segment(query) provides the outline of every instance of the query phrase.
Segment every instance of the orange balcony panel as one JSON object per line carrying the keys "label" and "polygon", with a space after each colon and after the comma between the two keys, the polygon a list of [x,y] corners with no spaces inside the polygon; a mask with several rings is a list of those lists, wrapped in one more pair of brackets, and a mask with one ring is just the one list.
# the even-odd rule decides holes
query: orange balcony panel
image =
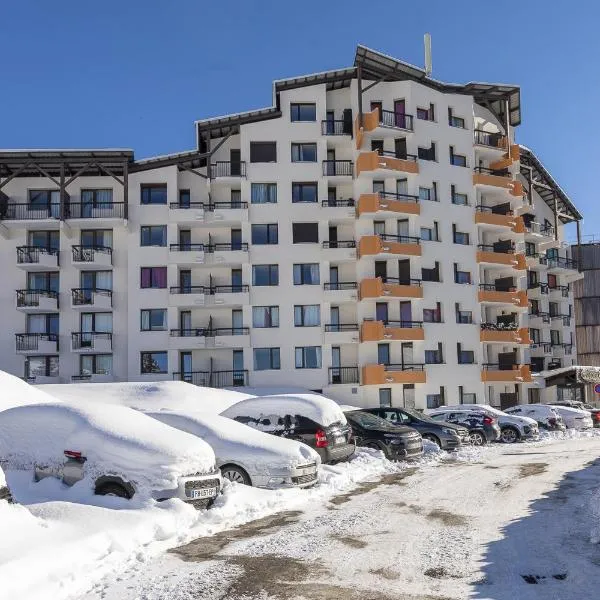
{"label": "orange balcony panel", "polygon": [[364,279],[360,282],[359,289],[360,299],[388,297],[409,298],[423,298],[423,290],[420,286],[414,285],[409,285],[390,283],[383,283],[381,277]]}
{"label": "orange balcony panel", "polygon": [[381,277],[374,278],[364,279],[360,282],[359,289],[359,295],[360,299],[371,298],[379,298],[383,296],[383,283]]}
{"label": "orange balcony panel", "polygon": [[525,290],[521,290],[512,292],[508,291],[480,290],[478,293],[478,301],[482,302],[499,303],[512,304],[519,307],[524,308],[528,307],[528,302],[527,293]]}
{"label": "orange balcony panel", "polygon": [[358,216],[367,213],[375,213],[381,211],[395,212],[405,214],[420,215],[420,205],[416,202],[406,202],[398,200],[385,198],[380,198],[378,194],[361,194],[359,198],[358,207]]}
{"label": "orange balcony panel", "polygon": [[504,188],[510,190],[511,190],[515,182],[509,177],[502,176],[484,173],[473,173],[473,181],[474,185],[478,185],[478,184]]}
{"label": "orange balcony panel", "polygon": [[494,170],[499,170],[507,168],[513,164],[514,162],[518,162],[520,159],[520,151],[519,146],[514,144],[509,146],[509,151],[504,154],[503,158],[496,161],[490,164],[490,168]]}
{"label": "orange balcony panel", "polygon": [[518,253],[520,254],[515,254],[514,257],[516,259],[516,263],[513,268],[516,270],[526,270],[527,268],[526,258],[524,254]]}
{"label": "orange balcony panel", "polygon": [[361,342],[372,341],[392,340],[413,341],[420,341],[424,340],[424,328],[396,327],[385,327],[384,323],[380,321],[364,321],[361,326]]}
{"label": "orange balcony panel", "polygon": [[379,166],[379,156],[377,152],[370,151],[372,152],[361,152],[358,157],[356,161],[356,170],[357,176],[364,171],[372,171],[376,170]]}
{"label": "orange balcony panel", "polygon": [[422,252],[420,244],[414,243],[403,243],[399,242],[382,240],[379,236],[373,235],[368,236],[362,236],[359,242],[359,257],[382,254],[381,253],[416,256],[421,256]]}
{"label": "orange balcony panel", "polygon": [[482,370],[481,375],[481,380],[484,382],[513,382],[517,383],[522,382],[533,382],[529,365],[515,365],[512,370]]}
{"label": "orange balcony panel", "polygon": [[356,161],[356,169],[357,175],[364,171],[373,171],[379,169],[387,169],[415,174],[419,172],[419,168],[417,162],[388,156],[383,156],[374,151],[368,152],[361,152]]}
{"label": "orange balcony panel", "polygon": [[515,181],[513,182],[512,183],[512,188],[510,191],[511,195],[515,196],[516,197],[522,197],[524,194],[523,184],[519,181]]}
{"label": "orange balcony panel", "polygon": [[426,371],[385,371],[385,365],[372,364],[362,367],[362,385],[379,385],[397,383],[407,384],[426,383]]}
{"label": "orange balcony panel", "polygon": [[381,156],[380,161],[383,167],[386,168],[399,171],[416,174],[419,173],[418,163],[415,161],[408,160],[391,157]]}
{"label": "orange balcony panel", "polygon": [[525,233],[525,223],[522,216],[518,216],[516,217],[512,217],[514,218],[516,222],[515,223],[512,227],[513,232],[520,234]]}
{"label": "orange balcony panel", "polygon": [[485,224],[497,226],[513,227],[516,221],[516,217],[512,215],[507,215],[483,212],[475,212],[475,224]]}
{"label": "orange balcony panel", "polygon": [[518,344],[529,345],[531,342],[528,329],[526,328],[522,328],[518,330],[482,330],[480,333],[480,342],[492,342]]}
{"label": "orange balcony panel", "polygon": [[477,251],[476,258],[477,263],[488,263],[497,264],[516,267],[517,263],[516,256],[515,254],[498,252],[486,251]]}

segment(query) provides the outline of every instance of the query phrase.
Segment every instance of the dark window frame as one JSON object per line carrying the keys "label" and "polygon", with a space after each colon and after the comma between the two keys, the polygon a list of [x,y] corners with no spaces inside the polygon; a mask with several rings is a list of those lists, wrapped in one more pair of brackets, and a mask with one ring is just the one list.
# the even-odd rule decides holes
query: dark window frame
{"label": "dark window frame", "polygon": [[[140,205],[167,205],[168,201],[168,187],[167,183],[154,183],[150,184],[140,184]],[[164,189],[164,201],[157,202],[153,201],[148,201],[152,199],[152,190],[159,190]]]}

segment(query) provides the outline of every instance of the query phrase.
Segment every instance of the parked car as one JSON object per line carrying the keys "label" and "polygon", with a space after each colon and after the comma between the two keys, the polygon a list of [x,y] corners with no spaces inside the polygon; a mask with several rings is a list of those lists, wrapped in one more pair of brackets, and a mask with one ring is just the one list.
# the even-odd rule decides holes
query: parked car
{"label": "parked car", "polygon": [[514,443],[521,440],[536,439],[539,437],[539,428],[536,420],[529,417],[509,414],[487,404],[461,404],[463,405],[449,406],[448,408],[482,411],[497,419],[501,432],[500,441],[507,443]]}
{"label": "parked car", "polygon": [[565,406],[583,410],[585,410],[591,414],[592,419],[594,427],[600,427],[600,408],[597,408],[579,401],[566,401],[562,402],[554,402],[548,403],[552,406]]}
{"label": "parked car", "polygon": [[537,421],[539,427],[549,431],[561,431],[565,429],[565,425],[561,416],[556,412],[552,406],[541,404],[519,404],[505,409],[504,411],[506,414],[530,417]]}
{"label": "parked car", "polygon": [[552,407],[562,418],[567,428],[581,430],[589,429],[593,427],[592,417],[588,411],[560,405],[552,405]]}
{"label": "parked car", "polygon": [[349,459],[355,453],[355,443],[352,437],[352,432],[344,414],[336,403],[329,399],[315,394],[270,396],[250,398],[237,403],[222,412],[222,415],[270,434],[303,442],[318,452],[323,463],[333,463]]}
{"label": "parked car", "polygon": [[158,500],[178,498],[199,508],[209,506],[220,492],[222,485],[221,472],[216,468],[214,452],[206,442],[161,423],[142,413],[126,407],[95,404],[76,406],[58,402],[16,407],[0,412],[0,459],[7,469],[29,471],[36,482],[47,477],[56,477],[64,483],[65,489],[85,479],[92,494],[117,496],[129,499],[138,494]]}
{"label": "parked car", "polygon": [[462,426],[449,423],[439,423],[427,415],[415,410],[406,408],[369,408],[360,410],[373,414],[382,418],[394,425],[411,427],[418,431],[424,440],[428,440],[436,444],[441,448],[445,450],[454,450],[459,448],[464,444],[471,444],[469,430]]}
{"label": "parked car", "polygon": [[399,425],[393,425],[386,420],[378,416],[362,410],[353,410],[345,412],[346,417],[351,426],[357,445],[382,450],[388,460],[396,460],[417,458],[423,454],[423,444],[421,436],[415,428]]}
{"label": "parked car", "polygon": [[428,413],[431,418],[437,421],[465,426],[469,431],[472,444],[478,446],[484,445],[500,439],[501,435],[501,431],[496,419],[483,411],[479,411],[464,409],[453,409],[446,407],[441,407],[437,409],[431,409]]}
{"label": "parked car", "polygon": [[222,416],[194,412],[168,411],[146,412],[146,414],[172,427],[199,437],[210,445],[215,452],[217,464],[225,479],[247,485],[266,488],[295,487],[302,488],[312,486],[317,482],[318,470],[321,460],[319,454],[305,444],[294,440],[275,437]]}
{"label": "parked car", "polygon": [[0,467],[0,501],[4,500],[9,502],[12,501],[10,491],[7,485],[3,470]]}

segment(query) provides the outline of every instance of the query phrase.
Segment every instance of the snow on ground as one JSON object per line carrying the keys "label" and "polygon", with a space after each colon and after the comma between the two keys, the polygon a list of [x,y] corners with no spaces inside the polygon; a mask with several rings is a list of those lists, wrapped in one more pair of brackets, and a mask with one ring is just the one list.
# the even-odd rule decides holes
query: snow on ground
{"label": "snow on ground", "polygon": [[27,383],[21,379],[3,371],[0,371],[0,412],[13,407],[22,406],[35,403],[54,402],[55,398],[41,390]]}

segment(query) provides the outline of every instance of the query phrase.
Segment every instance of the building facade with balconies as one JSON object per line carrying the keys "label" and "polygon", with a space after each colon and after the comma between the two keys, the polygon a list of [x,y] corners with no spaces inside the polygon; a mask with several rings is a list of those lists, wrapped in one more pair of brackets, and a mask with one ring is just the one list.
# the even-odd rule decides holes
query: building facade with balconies
{"label": "building facade with balconies", "polygon": [[171,378],[212,386],[299,386],[319,391],[350,404],[434,407],[442,403],[489,402],[496,405],[537,400],[535,372],[574,363],[571,282],[580,276],[563,241],[563,225],[582,218],[533,153],[515,142],[514,131],[520,122],[520,88],[508,85],[440,83],[413,67],[359,45],[353,67],[274,82],[274,105],[270,108],[196,122],[197,150],[138,161],[127,151],[96,153],[0,153],[0,247],[10,265],[1,300],[6,320],[0,367],[36,381],[113,380],[148,381]]}

